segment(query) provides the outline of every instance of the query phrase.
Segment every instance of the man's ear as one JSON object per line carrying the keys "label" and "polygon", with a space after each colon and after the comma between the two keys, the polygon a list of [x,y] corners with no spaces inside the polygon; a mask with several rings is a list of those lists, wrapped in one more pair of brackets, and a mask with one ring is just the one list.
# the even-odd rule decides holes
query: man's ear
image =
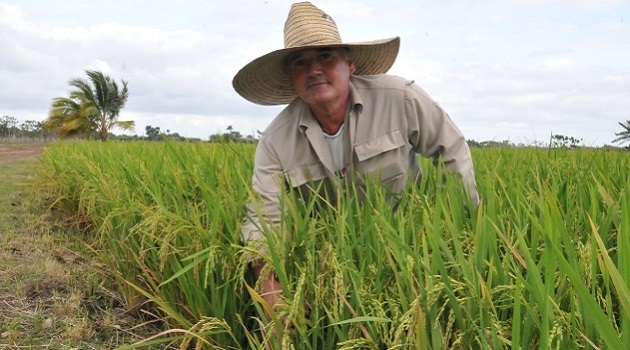
{"label": "man's ear", "polygon": [[349,60],[349,69],[350,75],[354,74],[354,73],[356,70],[356,68],[352,60]]}

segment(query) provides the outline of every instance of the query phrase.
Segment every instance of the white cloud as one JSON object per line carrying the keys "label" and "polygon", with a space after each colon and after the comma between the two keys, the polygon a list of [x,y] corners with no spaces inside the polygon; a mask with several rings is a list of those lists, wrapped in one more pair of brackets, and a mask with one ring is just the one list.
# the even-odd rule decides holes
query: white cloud
{"label": "white cloud", "polygon": [[20,6],[8,3],[0,3],[0,26],[5,26],[9,30],[20,32],[30,32],[34,30],[34,25],[30,23],[25,19],[25,15]]}

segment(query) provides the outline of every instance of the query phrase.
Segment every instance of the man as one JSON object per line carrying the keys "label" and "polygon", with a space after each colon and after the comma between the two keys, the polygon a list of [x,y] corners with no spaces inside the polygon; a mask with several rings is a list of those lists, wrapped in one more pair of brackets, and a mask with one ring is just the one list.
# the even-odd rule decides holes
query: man
{"label": "man", "polygon": [[[287,184],[302,193],[310,192],[315,184],[324,184],[317,188],[338,189],[342,179],[376,179],[395,194],[400,194],[408,181],[419,181],[421,174],[417,154],[436,159],[441,157],[449,170],[459,175],[474,205],[479,202],[470,152],[464,137],[446,113],[421,89],[411,81],[385,74],[393,64],[398,52],[400,41],[399,37],[362,43],[342,43],[336,24],[332,18],[309,2],[292,4],[284,29],[285,48],[265,55],[251,62],[238,72],[233,81],[234,89],[247,100],[262,105],[288,104],[263,133],[256,152],[252,187],[260,197],[248,204],[248,218],[242,228],[243,240],[249,243],[262,241],[261,220],[273,227],[278,225],[281,218],[280,197]],[[261,284],[263,298],[271,305],[278,303],[281,286],[273,274],[269,274]],[[260,277],[264,262],[254,262],[252,269],[257,279]]]}

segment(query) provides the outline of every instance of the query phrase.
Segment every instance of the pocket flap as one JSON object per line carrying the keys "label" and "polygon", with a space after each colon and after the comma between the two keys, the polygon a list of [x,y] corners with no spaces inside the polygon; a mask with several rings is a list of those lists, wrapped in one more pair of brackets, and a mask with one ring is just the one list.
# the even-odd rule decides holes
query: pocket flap
{"label": "pocket flap", "polygon": [[291,187],[297,187],[309,182],[314,181],[320,180],[326,177],[327,175],[326,171],[323,165],[319,163],[309,165],[285,171],[284,174]]}
{"label": "pocket flap", "polygon": [[355,146],[355,151],[359,161],[363,161],[370,158],[385,152],[402,147],[405,143],[404,139],[398,129],[396,129],[362,144]]}

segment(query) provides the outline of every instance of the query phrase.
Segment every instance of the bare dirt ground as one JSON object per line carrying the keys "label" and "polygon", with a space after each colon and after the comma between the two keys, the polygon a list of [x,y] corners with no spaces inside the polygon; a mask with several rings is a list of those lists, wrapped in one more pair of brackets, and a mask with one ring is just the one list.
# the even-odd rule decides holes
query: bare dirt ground
{"label": "bare dirt ground", "polygon": [[36,155],[42,152],[45,146],[41,144],[24,144],[18,145],[4,144],[0,144],[0,164],[23,158],[24,158]]}

